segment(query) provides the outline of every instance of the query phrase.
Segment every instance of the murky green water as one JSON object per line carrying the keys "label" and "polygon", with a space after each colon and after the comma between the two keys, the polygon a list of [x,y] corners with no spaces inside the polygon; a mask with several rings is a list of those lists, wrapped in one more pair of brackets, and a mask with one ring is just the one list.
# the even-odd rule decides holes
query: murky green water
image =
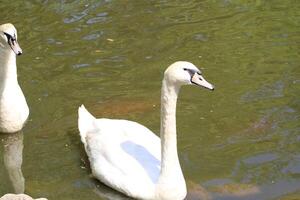
{"label": "murky green water", "polygon": [[[83,103],[98,117],[124,118],[140,122],[155,131],[159,131],[159,105],[162,74],[165,68],[174,61],[185,60],[193,62],[201,68],[206,78],[216,86],[216,90],[212,92],[191,87],[183,88],[179,100],[177,117],[180,159],[192,199],[198,199],[202,186],[213,199],[295,199],[300,198],[300,69],[300,5],[298,1],[260,0],[253,1],[231,0],[196,1],[55,1],[3,1],[0,5],[0,24],[12,21],[18,29],[19,41],[24,53],[17,61],[18,65],[19,79],[31,110],[30,119],[22,133],[15,135],[1,135],[0,155],[4,157],[0,161],[0,195],[21,191],[25,188],[25,192],[35,197],[42,196],[53,200],[84,199],[127,199],[89,177],[90,172],[86,157],[78,135],[77,124],[77,107]],[[22,167],[20,172],[21,158],[23,158]]]}

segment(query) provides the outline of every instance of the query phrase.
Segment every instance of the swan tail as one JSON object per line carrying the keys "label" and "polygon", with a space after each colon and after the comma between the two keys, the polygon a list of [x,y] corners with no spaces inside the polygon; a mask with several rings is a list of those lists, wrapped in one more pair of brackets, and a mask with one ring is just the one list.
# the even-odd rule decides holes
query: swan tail
{"label": "swan tail", "polygon": [[84,106],[85,105],[81,105],[78,110],[78,127],[80,134],[81,140],[86,147],[86,137],[87,133],[94,131],[96,128],[94,124],[94,123],[96,119],[92,114],[90,114]]}

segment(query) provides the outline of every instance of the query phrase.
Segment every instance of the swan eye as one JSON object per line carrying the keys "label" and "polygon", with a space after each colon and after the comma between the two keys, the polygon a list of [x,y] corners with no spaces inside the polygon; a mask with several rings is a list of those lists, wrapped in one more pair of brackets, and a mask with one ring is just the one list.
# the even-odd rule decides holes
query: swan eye
{"label": "swan eye", "polygon": [[7,33],[3,32],[7,38],[8,40],[12,40],[15,41],[16,40],[16,36],[14,33],[14,36],[11,35]]}
{"label": "swan eye", "polygon": [[194,71],[192,69],[184,68],[182,69],[185,71],[189,71],[187,72],[192,73]]}
{"label": "swan eye", "polygon": [[193,69],[183,68],[183,70],[187,71],[191,77],[196,73],[198,73]]}
{"label": "swan eye", "polygon": [[8,42],[9,45],[14,44],[14,43],[16,40],[15,34],[14,37],[7,33],[3,32],[7,38]]}
{"label": "swan eye", "polygon": [[6,39],[9,40],[13,37],[11,35],[4,32],[3,31],[4,35],[8,38]]}

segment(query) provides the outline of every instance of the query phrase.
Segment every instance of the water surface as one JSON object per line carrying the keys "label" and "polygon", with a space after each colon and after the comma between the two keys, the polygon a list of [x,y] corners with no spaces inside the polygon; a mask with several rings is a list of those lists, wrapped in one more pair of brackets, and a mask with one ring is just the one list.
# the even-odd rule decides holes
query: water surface
{"label": "water surface", "polygon": [[[1,144],[0,153],[3,157],[0,167],[0,195],[25,190],[26,193],[36,197],[41,196],[56,200],[81,199],[127,199],[91,178],[88,162],[78,135],[77,124],[77,108],[82,103],[98,117],[126,118],[144,124],[155,132],[159,133],[160,90],[163,71],[171,63],[178,60],[188,60],[199,66],[207,80],[217,86],[214,92],[191,87],[184,87],[181,92],[178,104],[177,119],[179,157],[191,194],[189,199],[199,199],[200,195],[217,199],[300,199],[300,100],[300,72],[299,68],[300,58],[300,4],[296,1],[239,1],[226,0],[206,1],[65,1],[1,1],[0,8],[1,23],[12,22],[18,29],[19,41],[24,53],[17,61],[19,80],[31,109],[30,118],[23,131],[18,135],[9,137],[5,135],[0,136]],[[3,160],[11,155],[15,158],[21,158],[23,162],[7,165]],[[17,174],[12,178],[11,173]]]}

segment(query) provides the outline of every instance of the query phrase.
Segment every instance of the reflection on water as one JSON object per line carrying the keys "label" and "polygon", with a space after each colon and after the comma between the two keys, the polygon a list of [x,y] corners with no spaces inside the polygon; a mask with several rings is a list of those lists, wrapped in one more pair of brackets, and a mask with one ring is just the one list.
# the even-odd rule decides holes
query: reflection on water
{"label": "reflection on water", "polygon": [[122,194],[112,190],[104,185],[98,185],[98,184],[94,187],[93,192],[103,199],[106,200],[132,200],[132,198],[127,197]]}
{"label": "reflection on water", "polygon": [[2,139],[3,149],[4,149],[3,154],[4,165],[6,169],[9,176],[10,181],[16,194],[24,193],[25,189],[25,180],[22,172],[23,152],[23,133],[21,132],[17,132],[19,133],[7,134],[3,135]]}

